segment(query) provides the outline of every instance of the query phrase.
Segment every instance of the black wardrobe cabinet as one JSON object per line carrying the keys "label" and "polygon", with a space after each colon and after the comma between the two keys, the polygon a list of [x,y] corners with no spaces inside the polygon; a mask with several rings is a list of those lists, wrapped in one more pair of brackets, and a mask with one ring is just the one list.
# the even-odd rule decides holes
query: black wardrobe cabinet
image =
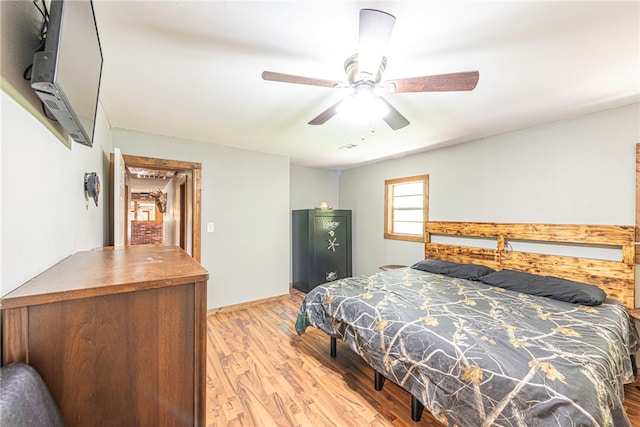
{"label": "black wardrobe cabinet", "polygon": [[292,237],[293,287],[306,293],[321,284],[352,275],[351,210],[314,209],[292,210]]}

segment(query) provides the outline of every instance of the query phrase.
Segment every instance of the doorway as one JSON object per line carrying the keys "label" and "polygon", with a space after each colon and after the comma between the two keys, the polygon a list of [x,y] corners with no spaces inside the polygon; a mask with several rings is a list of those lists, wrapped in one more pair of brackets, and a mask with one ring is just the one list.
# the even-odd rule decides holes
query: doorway
{"label": "doorway", "polygon": [[[124,166],[121,172],[115,174],[115,160],[112,152],[111,157],[111,199],[112,203],[110,223],[110,244],[121,240],[126,247],[138,243],[159,243],[181,247],[195,259],[201,262],[201,164],[199,163],[126,155],[121,155]],[[124,206],[116,212],[114,201],[116,197],[122,197]],[[152,241],[148,241],[140,237],[141,230],[150,236]],[[164,197],[164,209],[157,201],[159,193]],[[124,239],[118,239],[115,233],[123,233]],[[115,195],[118,191],[117,185],[122,196]],[[149,202],[153,203],[154,209],[149,206]]]}

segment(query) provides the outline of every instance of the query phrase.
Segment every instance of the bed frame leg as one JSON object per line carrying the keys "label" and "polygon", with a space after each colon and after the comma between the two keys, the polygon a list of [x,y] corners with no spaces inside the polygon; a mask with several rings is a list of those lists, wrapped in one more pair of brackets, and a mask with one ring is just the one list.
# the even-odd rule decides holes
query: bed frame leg
{"label": "bed frame leg", "polygon": [[336,348],[336,338],[334,337],[330,337],[330,355],[332,358],[336,358],[337,351]]}
{"label": "bed frame leg", "polygon": [[423,409],[423,405],[416,397],[412,396],[411,397],[411,416],[412,420],[417,422],[420,421],[422,415]]}
{"label": "bed frame leg", "polygon": [[378,391],[382,390],[384,383],[386,378],[383,375],[376,371],[374,371],[374,386],[376,391]]}

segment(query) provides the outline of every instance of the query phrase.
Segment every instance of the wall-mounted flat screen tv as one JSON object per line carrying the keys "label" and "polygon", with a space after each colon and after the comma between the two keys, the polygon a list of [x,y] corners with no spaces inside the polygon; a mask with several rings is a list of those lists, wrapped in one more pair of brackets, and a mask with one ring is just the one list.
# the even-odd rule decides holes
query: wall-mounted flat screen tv
{"label": "wall-mounted flat screen tv", "polygon": [[52,0],[46,32],[44,50],[35,53],[31,78],[31,87],[42,101],[47,109],[63,127],[75,142],[92,147],[93,141],[103,59],[92,2],[88,0]]}

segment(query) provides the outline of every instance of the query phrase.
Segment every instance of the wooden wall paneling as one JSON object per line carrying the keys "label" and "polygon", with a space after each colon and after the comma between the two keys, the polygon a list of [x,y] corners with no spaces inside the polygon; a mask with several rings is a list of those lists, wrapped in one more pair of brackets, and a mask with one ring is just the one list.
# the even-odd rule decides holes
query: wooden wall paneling
{"label": "wooden wall paneling", "polygon": [[[497,223],[430,222],[424,226],[428,233],[428,238],[425,244],[425,258],[434,258],[457,262],[483,264],[495,269],[509,269],[559,277],[591,284],[601,287],[612,297],[618,299],[630,308],[634,308],[635,290],[635,241],[638,227],[628,226],[601,225],[549,224]],[[597,245],[623,249],[620,261],[612,261],[513,251],[509,245],[509,241],[520,241],[544,243],[565,243],[575,245]],[[479,237],[496,241],[496,250],[432,243],[431,238],[433,234],[449,236]]]}
{"label": "wooden wall paneling", "polygon": [[630,226],[602,225],[549,224],[521,223],[476,223],[454,222],[435,222],[429,221],[426,229],[433,234],[455,235],[460,236],[495,238],[502,236],[507,239],[588,244],[624,245],[629,243],[630,236],[633,236],[634,227]]}
{"label": "wooden wall paneling", "polygon": [[481,264],[496,269],[500,269],[499,252],[495,250],[482,248],[470,247],[442,244],[429,243],[425,243],[425,259],[430,258],[439,259],[453,262],[475,264]]}
{"label": "wooden wall paneling", "polygon": [[495,223],[467,222],[429,221],[426,227],[429,233],[433,234],[452,235],[474,237],[481,237],[494,238],[498,235],[497,231],[498,224]]}
{"label": "wooden wall paneling", "polygon": [[604,245],[617,246],[628,245],[633,235],[634,227],[628,226],[602,225],[547,224],[504,224],[499,231],[508,239],[566,243],[570,243],[594,245]]}
{"label": "wooden wall paneling", "polygon": [[634,282],[633,266],[622,262],[579,258],[564,256],[505,251],[501,255],[501,268],[527,272],[534,274],[553,276],[559,276],[566,279],[595,285],[604,289],[608,296],[619,300],[632,309],[634,302]]}
{"label": "wooden wall paneling", "polygon": [[478,237],[492,239],[496,240],[495,224],[489,223],[469,223],[455,222],[427,221],[425,224],[425,258],[432,258],[461,263],[482,264],[495,269],[499,269],[499,253],[497,250],[477,247],[463,246],[453,244],[433,243],[431,240],[433,235],[446,235],[470,237]]}
{"label": "wooden wall paneling", "polygon": [[633,270],[633,266],[622,262],[554,255],[505,251],[501,256],[501,262],[502,268],[511,269],[546,275],[557,275],[558,270],[562,270],[567,278],[571,277],[578,281],[621,288],[630,286],[634,280],[631,274]]}
{"label": "wooden wall paneling", "polygon": [[635,264],[636,262],[635,258],[636,248],[638,244],[637,243],[635,244],[628,244],[624,246],[622,246],[622,262],[629,264]]}

